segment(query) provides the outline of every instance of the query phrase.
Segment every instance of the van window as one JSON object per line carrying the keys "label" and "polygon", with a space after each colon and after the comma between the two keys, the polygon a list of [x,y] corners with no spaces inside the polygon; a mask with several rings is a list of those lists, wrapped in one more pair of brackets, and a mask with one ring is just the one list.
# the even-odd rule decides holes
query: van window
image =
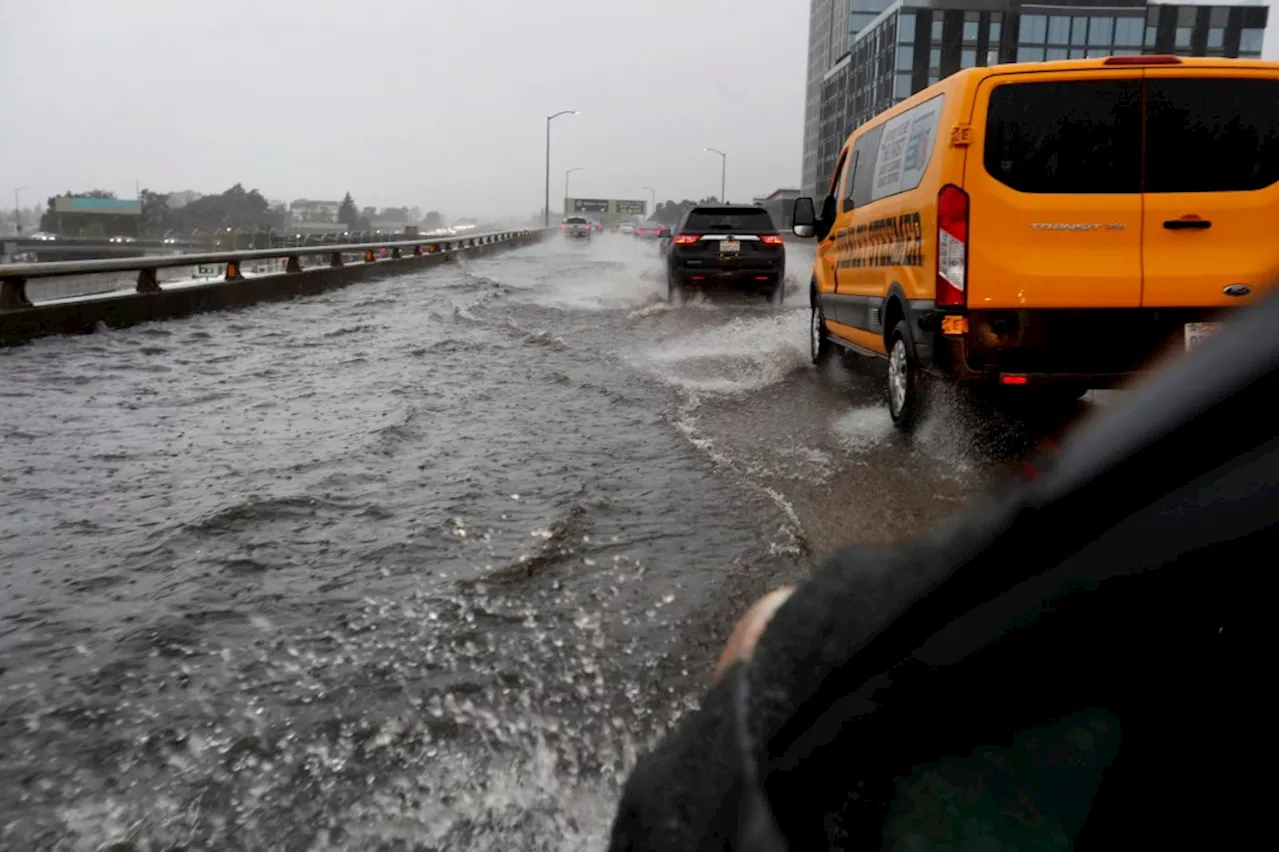
{"label": "van window", "polygon": [[996,87],[990,95],[985,133],[984,166],[991,176],[1013,189],[1029,193],[1136,193],[1141,191],[1141,81],[1136,79],[1016,83]]}
{"label": "van window", "polygon": [[869,204],[873,200],[873,177],[876,169],[882,136],[885,125],[881,124],[868,131],[858,138],[854,146],[854,154],[857,160],[857,169],[853,176],[852,205],[859,206]]}
{"label": "van window", "polygon": [[858,166],[859,153],[856,147],[852,150],[852,154],[849,158],[849,165],[844,178],[843,187],[843,193],[844,197],[840,208],[844,211],[853,209],[855,205],[853,194],[855,178]]}
{"label": "van window", "polygon": [[1277,109],[1280,86],[1275,79],[1148,79],[1147,84],[1148,119],[1145,192],[1210,192],[1259,190],[1278,180]]}

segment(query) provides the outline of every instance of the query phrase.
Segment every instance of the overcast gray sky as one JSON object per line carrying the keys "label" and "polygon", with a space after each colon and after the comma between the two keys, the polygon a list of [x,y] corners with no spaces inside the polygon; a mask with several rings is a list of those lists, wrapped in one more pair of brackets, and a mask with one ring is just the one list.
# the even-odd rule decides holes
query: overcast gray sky
{"label": "overcast gray sky", "polygon": [[104,188],[132,198],[136,179],[156,190],[220,191],[238,181],[273,198],[337,198],[349,189],[361,205],[415,205],[454,216],[533,212],[542,206],[546,115],[566,108],[582,113],[552,122],[552,199],[562,197],[565,169],[582,167],[571,179],[574,196],[646,198],[640,186],[654,186],[660,199],[719,194],[720,162],[704,145],[728,152],[728,196],[740,200],[799,182],[809,0],[256,0],[0,0],[0,80],[5,80],[0,155],[0,193],[25,184],[24,206],[61,191]]}

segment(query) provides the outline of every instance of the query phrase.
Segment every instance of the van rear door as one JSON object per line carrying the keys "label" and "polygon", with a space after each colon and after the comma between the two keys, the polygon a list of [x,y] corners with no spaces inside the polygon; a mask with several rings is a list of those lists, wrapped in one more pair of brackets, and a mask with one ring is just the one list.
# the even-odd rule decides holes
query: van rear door
{"label": "van rear door", "polygon": [[967,303],[970,308],[1139,308],[1142,284],[1142,110],[1142,70],[1125,68],[991,75],[979,85],[971,120],[974,141],[966,158],[964,187],[969,197]]}
{"label": "van rear door", "polygon": [[1243,299],[1226,294],[1235,285],[1247,285],[1255,295],[1275,286],[1277,278],[1277,234],[1280,229],[1278,177],[1277,112],[1280,90],[1274,68],[1168,67],[1146,69],[1147,116],[1143,254],[1144,278],[1142,305],[1149,307],[1212,307],[1242,303]]}

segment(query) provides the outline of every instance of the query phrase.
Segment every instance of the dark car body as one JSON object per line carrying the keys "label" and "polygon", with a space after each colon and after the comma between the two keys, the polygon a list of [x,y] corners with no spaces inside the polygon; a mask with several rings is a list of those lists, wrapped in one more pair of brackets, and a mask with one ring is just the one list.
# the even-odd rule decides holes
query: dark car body
{"label": "dark car body", "polygon": [[785,250],[782,238],[767,211],[760,207],[741,205],[718,205],[692,208],[674,230],[667,252],[669,295],[673,298],[688,287],[728,286],[734,289],[764,293],[776,302],[780,302],[785,278]]}

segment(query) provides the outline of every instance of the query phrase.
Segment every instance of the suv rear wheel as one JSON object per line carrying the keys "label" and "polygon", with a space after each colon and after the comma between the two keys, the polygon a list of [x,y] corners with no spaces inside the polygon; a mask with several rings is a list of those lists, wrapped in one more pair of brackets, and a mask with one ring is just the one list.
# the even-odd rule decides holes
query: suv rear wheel
{"label": "suv rear wheel", "polygon": [[920,407],[920,376],[911,347],[909,334],[906,322],[900,320],[895,326],[890,338],[888,376],[889,407],[892,420],[898,428],[907,428],[914,422]]}

